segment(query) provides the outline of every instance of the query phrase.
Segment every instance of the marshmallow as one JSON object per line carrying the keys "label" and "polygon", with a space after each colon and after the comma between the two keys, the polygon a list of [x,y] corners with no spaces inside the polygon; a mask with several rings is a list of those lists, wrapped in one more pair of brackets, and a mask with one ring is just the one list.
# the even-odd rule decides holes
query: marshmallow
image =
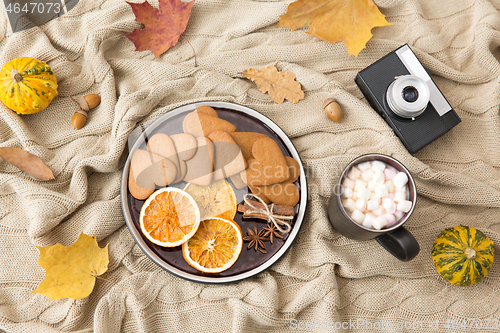
{"label": "marshmallow", "polygon": [[362,198],[366,200],[368,200],[371,196],[372,192],[366,188],[362,188],[358,191],[357,192],[357,196],[358,198]]}
{"label": "marshmallow", "polygon": [[405,212],[405,213],[409,211],[412,207],[412,202],[407,200],[403,200],[403,201],[398,202],[397,206],[397,210],[399,210]]}
{"label": "marshmallow", "polygon": [[400,210],[396,210],[396,212],[394,214],[395,218],[396,216],[396,221],[399,221],[402,217],[404,214],[404,212]]}
{"label": "marshmallow", "polygon": [[392,214],[387,213],[382,216],[386,219],[387,223],[386,227],[390,227],[394,225],[396,222],[396,217]]}
{"label": "marshmallow", "polygon": [[381,216],[385,214],[386,212],[386,211],[381,204],[380,206],[379,204],[379,208],[377,208],[377,209],[373,211],[373,215],[374,214],[377,216]]}
{"label": "marshmallow", "polygon": [[372,170],[375,171],[384,171],[386,168],[386,164],[384,162],[378,161],[372,161],[371,164]]}
{"label": "marshmallow", "polygon": [[391,180],[387,180],[385,183],[386,187],[387,185],[388,191],[389,193],[390,191],[390,193],[395,191],[395,187],[392,181]]}
{"label": "marshmallow", "polygon": [[398,172],[395,168],[380,161],[368,161],[359,164],[351,168],[348,173],[342,184],[342,195],[343,199],[342,203],[346,211],[350,213],[353,220],[358,223],[368,228],[373,228],[380,229],[393,226],[400,220],[405,213],[411,210],[413,203],[408,200],[407,186],[408,180],[408,175],[404,172]]}
{"label": "marshmallow", "polygon": [[376,218],[377,217],[370,213],[366,213],[362,222],[362,225],[367,228],[372,228],[372,224],[373,222]]}
{"label": "marshmallow", "polygon": [[377,187],[376,186],[374,190],[377,197],[380,198],[384,197],[388,195],[388,190],[386,185],[384,184],[382,185]]}
{"label": "marshmallow", "polygon": [[388,198],[384,198],[382,201],[382,205],[387,212],[391,214],[395,212],[396,210],[396,206],[395,202],[391,199]]}
{"label": "marshmallow", "polygon": [[366,161],[368,162],[363,162],[357,165],[357,166],[359,169],[359,170],[363,171],[367,169],[371,168],[371,166],[370,162]]}
{"label": "marshmallow", "polygon": [[344,190],[343,188],[342,196],[345,198],[352,198],[353,194],[353,190],[350,188],[345,188]]}
{"label": "marshmallow", "polygon": [[368,201],[367,202],[367,209],[370,210],[374,211],[375,210],[379,208],[379,202],[377,201],[370,200]]}
{"label": "marshmallow", "polygon": [[391,180],[396,176],[397,172],[397,170],[395,168],[391,167],[387,167],[384,171],[384,173],[386,180]]}
{"label": "marshmallow", "polygon": [[351,219],[360,224],[362,224],[363,220],[364,220],[365,214],[360,211],[356,209],[352,212]]}
{"label": "marshmallow", "polygon": [[385,216],[378,216],[377,218],[372,221],[372,225],[375,229],[379,230],[383,228],[387,225],[387,220],[383,217]]}
{"label": "marshmallow", "polygon": [[407,200],[407,194],[405,192],[397,191],[396,191],[394,195],[394,200],[395,202],[399,202]]}
{"label": "marshmallow", "polygon": [[361,179],[357,179],[355,182],[354,190],[357,191],[358,191],[362,188],[366,188],[367,184],[367,182],[365,182],[365,181]]}
{"label": "marshmallow", "polygon": [[396,176],[393,179],[393,183],[396,188],[402,188],[407,184],[408,180],[408,176],[403,172],[398,172]]}
{"label": "marshmallow", "polygon": [[366,210],[366,200],[361,198],[356,201],[356,209],[357,209],[362,212]]}
{"label": "marshmallow", "polygon": [[346,199],[343,201],[343,205],[346,211],[351,212],[355,210],[356,206],[355,201],[349,198],[350,199]]}
{"label": "marshmallow", "polygon": [[362,170],[361,177],[362,179],[368,182],[368,181],[372,179],[374,175],[374,171],[370,168],[371,169],[367,169],[363,171]]}
{"label": "marshmallow", "polygon": [[374,180],[369,180],[367,184],[367,189],[371,191],[373,191],[375,187],[375,185],[373,181]]}
{"label": "marshmallow", "polygon": [[356,167],[352,167],[350,171],[348,173],[347,177],[354,181],[360,177],[361,173],[361,171]]}
{"label": "marshmallow", "polygon": [[381,171],[376,171],[373,175],[373,180],[375,187],[383,185],[385,181],[385,176],[383,172]]}
{"label": "marshmallow", "polygon": [[377,203],[381,204],[381,199],[377,197],[375,193],[373,192],[372,191],[371,198],[370,196],[369,200],[379,202]]}
{"label": "marshmallow", "polygon": [[344,188],[348,188],[353,189],[355,185],[355,182],[352,180],[348,178],[347,178],[343,181],[342,185]]}

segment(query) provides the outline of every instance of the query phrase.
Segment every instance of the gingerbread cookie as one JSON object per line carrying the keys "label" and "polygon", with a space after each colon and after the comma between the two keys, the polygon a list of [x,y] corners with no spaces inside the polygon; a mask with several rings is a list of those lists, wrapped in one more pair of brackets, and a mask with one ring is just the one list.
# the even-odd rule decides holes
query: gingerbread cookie
{"label": "gingerbread cookie", "polygon": [[263,138],[267,138],[268,136],[264,134],[255,132],[233,132],[229,133],[233,139],[242,151],[244,157],[247,161],[250,159],[254,158],[252,154],[252,148],[254,143],[259,139]]}
{"label": "gingerbread cookie", "polygon": [[139,187],[145,189],[155,189],[155,185],[162,186],[166,186],[171,183],[172,183],[176,176],[177,170],[172,161],[159,155],[146,150],[136,149],[132,156],[130,165],[131,171],[134,176],[135,184]]}
{"label": "gingerbread cookie", "polygon": [[187,172],[187,168],[186,161],[194,157],[197,150],[198,145],[197,141],[195,137],[189,134],[185,133],[181,133],[179,134],[175,134],[170,136],[174,144],[177,154],[179,162],[179,167],[177,175],[174,181],[175,183],[183,180]]}
{"label": "gingerbread cookie", "polygon": [[[148,141],[147,146],[148,150],[163,157],[168,159],[173,162],[176,167],[177,173],[176,177],[179,177],[179,160],[176,148],[171,138],[167,134],[161,133],[157,133],[151,137]],[[171,181],[175,183],[175,180]]]}
{"label": "gingerbread cookie", "polygon": [[284,205],[295,206],[299,199],[299,193],[298,189],[294,183],[298,178],[300,174],[300,167],[298,162],[291,157],[287,156],[285,157],[290,175],[290,178],[284,182],[276,184],[263,186],[248,186],[252,193],[261,198],[264,202],[268,204],[272,202],[279,205]]}
{"label": "gingerbread cookie", "polygon": [[254,158],[247,161],[249,166],[246,172],[247,184],[254,186],[270,185],[282,182],[289,179],[290,175],[286,160],[277,143],[272,139],[266,136],[265,138],[258,139],[254,144],[252,148],[252,154]]}
{"label": "gingerbread cookie", "polygon": [[231,123],[227,121],[211,115],[204,113],[195,111],[190,113],[184,118],[183,123],[183,129],[184,133],[189,133],[196,137],[200,137],[207,136],[214,131],[236,132],[236,126]]}
{"label": "gingerbread cookie", "polygon": [[132,169],[133,168],[130,168],[129,173],[128,185],[129,191],[133,197],[139,200],[144,200],[148,198],[154,191],[154,189],[145,189],[140,187],[136,184],[134,175]]}
{"label": "gingerbread cookie", "polygon": [[271,201],[268,197],[264,195],[263,190],[262,192],[261,187],[248,186],[248,187],[252,193],[262,199],[266,204],[270,204],[271,202]]}
{"label": "gingerbread cookie", "polygon": [[213,173],[214,151],[213,144],[211,140],[205,137],[197,137],[196,139],[198,144],[196,154],[190,159],[186,161],[187,171],[185,176],[184,181],[195,184],[204,186],[208,186],[211,182]]}
{"label": "gingerbread cookie", "polygon": [[262,198],[262,195],[273,203],[279,205],[295,206],[299,201],[300,196],[299,191],[296,185],[291,181],[288,180],[279,184],[275,184],[264,186],[259,186],[252,190],[252,192]]}
{"label": "gingerbread cookie", "polygon": [[218,117],[218,115],[216,111],[211,107],[207,106],[201,106],[195,109],[196,112],[202,113],[216,117]]}
{"label": "gingerbread cookie", "polygon": [[247,165],[239,147],[228,133],[223,131],[214,131],[207,137],[213,141],[215,154],[214,157],[214,172],[213,179],[214,181],[229,177],[233,175],[237,174],[246,169]]}
{"label": "gingerbread cookie", "polygon": [[293,158],[288,156],[285,156],[290,176],[289,181],[294,182],[299,178],[300,174],[300,166],[298,162]]}

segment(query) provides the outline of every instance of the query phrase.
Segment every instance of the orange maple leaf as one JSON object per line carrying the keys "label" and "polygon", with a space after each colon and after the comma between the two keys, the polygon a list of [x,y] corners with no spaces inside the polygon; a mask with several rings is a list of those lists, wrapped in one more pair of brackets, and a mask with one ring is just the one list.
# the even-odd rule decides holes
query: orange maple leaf
{"label": "orange maple leaf", "polygon": [[178,42],[179,38],[185,30],[190,17],[192,7],[194,0],[185,4],[179,0],[159,0],[159,9],[152,7],[147,1],[139,4],[126,2],[131,6],[137,21],[145,25],[145,29],[136,29],[125,36],[133,42],[136,47],[136,51],[150,50],[154,53],[155,59],[161,55]]}
{"label": "orange maple leaf", "polygon": [[327,41],[334,43],[343,41],[347,48],[349,54],[354,54],[356,57],[372,36],[371,28],[380,26],[391,25],[373,2],[372,0],[299,0],[289,5],[286,13],[280,17],[278,27],[285,26],[294,30],[301,27],[309,27],[308,34],[312,35]]}

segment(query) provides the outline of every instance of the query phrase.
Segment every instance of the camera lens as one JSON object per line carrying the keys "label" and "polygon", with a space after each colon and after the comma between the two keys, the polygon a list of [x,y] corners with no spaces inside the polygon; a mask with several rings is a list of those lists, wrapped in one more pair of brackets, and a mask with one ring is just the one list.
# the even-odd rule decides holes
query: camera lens
{"label": "camera lens", "polygon": [[425,111],[430,100],[430,91],[426,82],[422,79],[414,75],[404,75],[396,77],[394,81],[389,86],[386,92],[386,101],[391,111],[400,117],[413,119],[421,114]]}
{"label": "camera lens", "polygon": [[415,102],[418,98],[418,91],[415,87],[411,86],[406,86],[402,91],[402,96],[404,100],[411,103]]}

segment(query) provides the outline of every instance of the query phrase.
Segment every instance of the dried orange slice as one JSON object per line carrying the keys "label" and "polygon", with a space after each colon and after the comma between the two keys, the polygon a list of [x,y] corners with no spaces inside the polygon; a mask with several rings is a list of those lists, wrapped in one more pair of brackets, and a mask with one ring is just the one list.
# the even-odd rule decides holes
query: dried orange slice
{"label": "dried orange slice", "polygon": [[156,191],[146,200],[142,207],[140,214],[140,224],[142,233],[152,242],[163,247],[174,247],[182,244],[194,235],[199,226],[200,218],[200,214],[199,209],[194,199],[187,193],[180,189],[172,187],[167,187]]}
{"label": "dried orange slice", "polygon": [[208,273],[217,273],[228,269],[237,261],[242,249],[243,241],[241,229],[235,221],[218,217],[209,217],[201,220],[199,228],[193,236],[186,242],[182,245],[183,255],[188,264],[200,271]]}
{"label": "dried orange slice", "polygon": [[237,211],[237,205],[236,196],[233,188],[229,182],[225,179],[220,180],[216,181],[207,186],[198,185],[189,183],[185,186],[184,190],[194,198],[200,210],[200,214],[201,218],[208,217],[218,216],[233,220]]}

